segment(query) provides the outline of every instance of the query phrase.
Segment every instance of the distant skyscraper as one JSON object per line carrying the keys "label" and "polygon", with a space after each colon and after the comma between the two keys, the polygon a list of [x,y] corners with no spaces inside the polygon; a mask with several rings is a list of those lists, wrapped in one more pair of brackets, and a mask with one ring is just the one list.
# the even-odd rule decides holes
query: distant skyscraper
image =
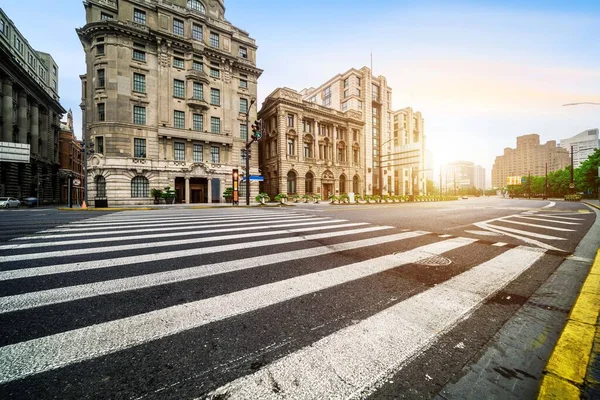
{"label": "distant skyscraper", "polygon": [[462,189],[471,189],[475,187],[475,166],[473,162],[465,161],[456,161],[447,164],[442,167],[442,176],[444,183],[443,185],[445,190],[451,192]]}
{"label": "distant skyscraper", "polygon": [[485,190],[487,188],[486,185],[486,169],[479,165],[475,165],[474,168],[474,185],[476,189],[481,189]]}
{"label": "distant skyscraper", "polygon": [[560,147],[567,149],[567,151],[571,152],[571,146],[573,146],[573,157],[574,167],[577,168],[598,148],[600,148],[600,141],[599,128],[584,131],[568,139],[562,139],[560,142]]}
{"label": "distant skyscraper", "polygon": [[433,153],[429,150],[425,150],[425,173],[426,179],[433,181],[439,185],[439,181],[435,182],[434,172],[435,166],[435,161]]}

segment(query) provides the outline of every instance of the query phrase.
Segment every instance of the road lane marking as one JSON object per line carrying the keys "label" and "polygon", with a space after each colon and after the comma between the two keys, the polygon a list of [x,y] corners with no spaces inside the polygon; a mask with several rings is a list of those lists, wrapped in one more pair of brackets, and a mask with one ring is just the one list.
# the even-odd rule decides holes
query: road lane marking
{"label": "road lane marking", "polygon": [[558,224],[571,225],[583,225],[579,223],[578,223],[563,221],[559,221],[542,218],[538,218],[526,216],[515,216],[515,218],[517,218],[531,220],[546,222]]}
{"label": "road lane marking", "polygon": [[551,218],[567,220],[580,221],[585,221],[585,219],[583,218],[566,217],[554,215],[541,214],[537,213],[533,213],[530,215],[542,216],[545,218]]}
{"label": "road lane marking", "polygon": [[154,262],[162,260],[231,251],[236,251],[251,248],[257,248],[294,243],[307,242],[313,240],[324,239],[362,233],[373,232],[396,228],[391,226],[374,226],[372,227],[344,231],[294,237],[238,243],[200,248],[165,252],[96,260],[38,267],[27,268],[15,270],[0,271],[0,281],[26,278],[36,276],[40,276],[82,271],[93,269],[101,269],[147,262]]}
{"label": "road lane marking", "polygon": [[532,227],[558,231],[565,232],[575,232],[576,230],[564,228],[553,227],[542,225],[534,224],[523,222],[516,221],[505,219],[501,219],[497,221],[500,222],[515,224]]}
{"label": "road lane marking", "polygon": [[[414,357],[431,346],[440,335],[445,333],[467,318],[488,299],[529,268],[544,255],[543,251],[520,247],[506,252],[424,292],[411,297],[354,325],[345,328],[274,362],[254,373],[235,380],[210,394],[208,398],[247,399],[280,399],[283,392],[286,398],[303,399],[330,398],[333,392],[336,398],[365,398],[374,392],[379,384],[386,381]],[[275,381],[279,390],[275,392],[272,387]]]}
{"label": "road lane marking", "polygon": [[[539,247],[545,249],[549,250],[564,251],[548,244],[526,237],[517,235],[504,231],[498,230],[491,226],[487,224],[483,223],[475,223],[474,225],[482,229],[486,229],[490,231],[502,234],[507,236],[516,238],[525,242]],[[565,239],[559,239],[562,240],[567,240]],[[511,228],[506,228],[509,229]]]}
{"label": "road lane marking", "polygon": [[508,245],[507,243],[502,242],[499,242],[495,243],[491,246],[500,247],[504,247]]}
{"label": "road lane marking", "polygon": [[554,207],[557,204],[554,202],[549,202],[551,203],[547,205],[542,207],[542,209],[546,209]]}
{"label": "road lane marking", "polygon": [[487,224],[488,227],[492,227],[499,230],[513,233],[521,235],[533,237],[541,239],[554,240],[566,240],[568,239],[548,235],[531,232],[522,230],[515,229],[502,226],[494,225]]}
{"label": "road lane marking", "polygon": [[[175,232],[130,236],[119,236],[102,238],[102,243],[113,242],[117,241],[120,242],[136,240],[145,240],[158,238],[162,239],[172,237],[193,236],[211,234],[217,234],[231,232],[240,232],[240,227],[222,229],[206,230],[200,232],[192,231]],[[93,238],[89,239],[82,239],[59,241],[46,241],[34,243],[22,243],[0,246],[0,250],[8,250],[63,246],[78,246],[84,244],[98,244],[98,239]],[[326,221],[320,221],[313,223],[308,222],[285,224],[264,225],[259,228],[264,229],[279,229],[291,227],[345,222],[347,220],[330,220]],[[369,225],[371,224],[362,221],[358,223],[347,223],[336,225],[330,225],[322,227],[318,226],[314,230],[337,229]],[[303,228],[301,229],[285,229],[289,232],[307,231]],[[261,235],[265,234],[261,231]]]}
{"label": "road lane marking", "polygon": [[0,297],[0,313],[5,313],[44,306],[126,291],[137,290],[157,286],[164,285],[221,274],[300,259],[321,256],[371,246],[400,241],[425,235],[427,232],[409,232],[407,233],[395,234],[331,245],[242,259],[181,269],[125,278],[34,292],[4,297]]}
{"label": "road lane marking", "polygon": [[285,280],[211,298],[162,309],[114,321],[107,322],[11,345],[0,348],[0,385],[32,375],[60,368],[75,363],[113,353],[202,326],[214,322],[249,312],[360,279],[429,257],[433,254],[441,254],[473,243],[477,240],[456,238],[416,248],[401,254],[389,255]]}

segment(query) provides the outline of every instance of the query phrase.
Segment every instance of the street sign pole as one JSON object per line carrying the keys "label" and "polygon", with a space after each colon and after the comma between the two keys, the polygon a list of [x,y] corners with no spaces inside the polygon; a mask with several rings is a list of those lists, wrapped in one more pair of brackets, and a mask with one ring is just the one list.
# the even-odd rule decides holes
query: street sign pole
{"label": "street sign pole", "polygon": [[232,175],[233,183],[233,206],[239,206],[239,176],[238,169],[233,169]]}

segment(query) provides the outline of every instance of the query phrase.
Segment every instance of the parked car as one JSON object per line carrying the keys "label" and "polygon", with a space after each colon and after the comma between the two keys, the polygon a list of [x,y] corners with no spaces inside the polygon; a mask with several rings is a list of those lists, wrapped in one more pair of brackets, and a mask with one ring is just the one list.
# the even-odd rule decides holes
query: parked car
{"label": "parked car", "polygon": [[22,205],[18,199],[10,197],[1,197],[0,200],[0,207],[6,208],[13,207],[18,208]]}
{"label": "parked car", "polygon": [[34,207],[39,205],[39,201],[38,198],[34,197],[29,197],[25,199],[24,198],[23,204],[29,207]]}

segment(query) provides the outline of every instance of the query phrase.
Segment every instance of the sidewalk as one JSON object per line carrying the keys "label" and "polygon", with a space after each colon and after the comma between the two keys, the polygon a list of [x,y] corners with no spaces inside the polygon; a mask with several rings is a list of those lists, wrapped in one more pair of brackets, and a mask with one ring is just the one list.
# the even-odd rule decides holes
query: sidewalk
{"label": "sidewalk", "polygon": [[[538,399],[600,399],[600,321],[599,317],[600,309],[600,248],[599,248],[588,275],[582,287],[576,302],[569,315],[565,326],[544,371],[544,377],[541,383]],[[586,200],[582,202],[600,210],[600,200]]]}

